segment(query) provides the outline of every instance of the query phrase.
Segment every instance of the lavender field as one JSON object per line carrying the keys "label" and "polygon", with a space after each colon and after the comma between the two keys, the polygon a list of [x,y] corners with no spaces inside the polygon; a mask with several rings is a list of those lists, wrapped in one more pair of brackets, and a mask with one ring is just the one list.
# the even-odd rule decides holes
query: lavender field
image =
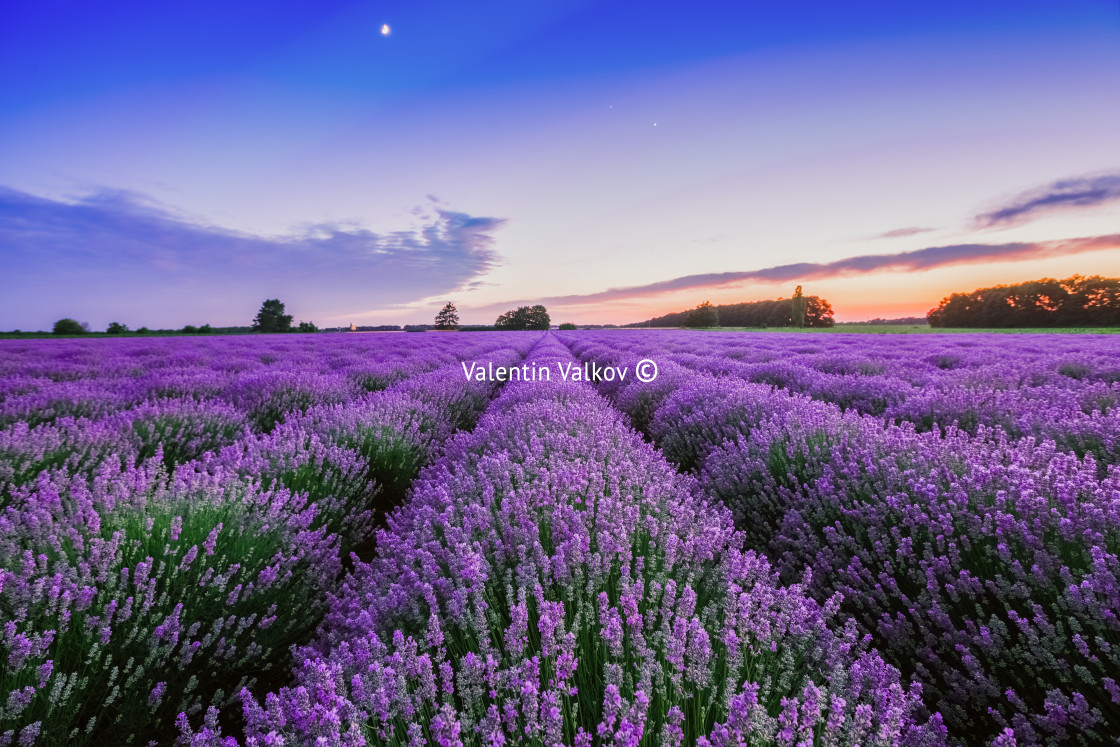
{"label": "lavender field", "polygon": [[[797,335],[645,331],[0,340],[0,744],[25,745],[943,745],[1097,745],[1120,739],[1120,338],[1091,335]],[[465,375],[470,364],[552,372],[548,379],[506,382]],[[560,373],[614,365],[629,375],[577,381]],[[655,381],[635,378],[642,359],[657,362]]]}

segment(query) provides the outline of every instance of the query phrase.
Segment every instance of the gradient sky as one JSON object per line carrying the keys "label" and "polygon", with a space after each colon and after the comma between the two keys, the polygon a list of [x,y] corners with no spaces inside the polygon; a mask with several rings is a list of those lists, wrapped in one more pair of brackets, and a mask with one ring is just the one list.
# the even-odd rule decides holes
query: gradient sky
{"label": "gradient sky", "polygon": [[265,297],[280,297],[294,316],[326,325],[429,322],[445,300],[455,300],[464,322],[486,322],[518,303],[546,302],[555,322],[625,323],[696,305],[789,296],[797,284],[832,301],[838,321],[923,314],[952,291],[1074,273],[1120,276],[1120,5],[1115,0],[883,2],[487,2],[80,2],[13,0],[0,7],[0,329],[42,329],[66,315],[101,329],[111,320],[152,327],[247,324]]}

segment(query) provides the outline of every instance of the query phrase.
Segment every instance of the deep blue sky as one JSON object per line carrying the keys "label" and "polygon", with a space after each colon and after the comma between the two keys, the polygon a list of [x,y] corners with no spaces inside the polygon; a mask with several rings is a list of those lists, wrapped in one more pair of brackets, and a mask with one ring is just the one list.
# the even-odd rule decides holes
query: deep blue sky
{"label": "deep blue sky", "polygon": [[[1118,233],[1120,154],[1120,6],[1113,0],[1046,2],[437,2],[99,3],[41,0],[0,6],[0,248],[11,270],[0,306],[0,328],[45,327],[60,315],[149,326],[243,322],[265,296],[282,295],[299,316],[327,323],[425,320],[449,297],[473,320],[487,321],[508,303],[548,299],[566,319],[627,321],[700,301],[782,296],[801,276],[834,302],[841,318],[923,312],[949,291],[1049,274],[1120,271],[1113,245],[1060,243]],[[903,254],[947,258],[916,267]],[[983,221],[1002,209],[1014,220]],[[959,246],[980,247],[960,261]]]}
{"label": "deep blue sky", "polygon": [[[961,32],[979,35],[1016,29],[1056,36],[1077,35],[1092,27],[1119,31],[1117,3],[1107,0],[1021,0],[1014,2],[943,0],[936,2],[689,2],[509,2],[445,0],[441,2],[219,2],[203,0],[188,3],[94,2],[6,2],[0,14],[0,64],[7,73],[0,82],[4,112],[142,85],[177,85],[209,76],[253,75],[285,84],[357,95],[518,82],[547,82],[551,78],[667,67],[765,47]],[[392,45],[374,43],[380,23],[391,23],[396,32]]]}

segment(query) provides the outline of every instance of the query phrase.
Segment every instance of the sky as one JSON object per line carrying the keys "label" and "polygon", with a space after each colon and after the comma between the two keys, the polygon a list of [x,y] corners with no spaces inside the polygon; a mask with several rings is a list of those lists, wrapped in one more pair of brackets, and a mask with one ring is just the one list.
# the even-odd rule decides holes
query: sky
{"label": "sky", "polygon": [[454,301],[464,323],[486,323],[518,304],[545,303],[555,322],[627,323],[694,306],[790,296],[796,284],[830,301],[839,321],[923,315],[951,292],[1072,274],[1120,276],[1120,5],[1114,0],[760,2],[428,1],[176,3],[9,0],[0,11],[0,329],[48,329],[57,318],[168,329],[188,324],[247,325],[265,298],[281,298],[294,318],[324,325],[430,323],[443,303]]}

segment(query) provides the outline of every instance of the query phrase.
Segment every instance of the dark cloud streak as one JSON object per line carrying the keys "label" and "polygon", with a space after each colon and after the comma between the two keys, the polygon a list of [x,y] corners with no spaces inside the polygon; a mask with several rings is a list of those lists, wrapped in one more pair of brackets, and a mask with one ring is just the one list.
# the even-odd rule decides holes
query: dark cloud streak
{"label": "dark cloud streak", "polygon": [[745,282],[785,282],[865,275],[883,271],[918,272],[956,265],[1001,261],[1009,262],[1039,259],[1120,247],[1120,234],[1045,242],[1017,242],[1001,244],[965,244],[929,247],[913,251],[890,254],[861,255],[827,263],[795,263],[757,270],[689,275],[644,285],[610,289],[592,294],[562,296],[492,305],[480,310],[503,308],[526,303],[542,303],[548,306],[572,306],[615,301],[692,289],[715,288]]}
{"label": "dark cloud streak", "polygon": [[1007,204],[994,210],[979,215],[974,218],[974,225],[979,228],[1004,227],[1028,222],[1042,215],[1062,211],[1095,207],[1120,201],[1120,174],[1108,174],[1091,177],[1081,177],[1057,181],[1047,186],[1021,193]]}

